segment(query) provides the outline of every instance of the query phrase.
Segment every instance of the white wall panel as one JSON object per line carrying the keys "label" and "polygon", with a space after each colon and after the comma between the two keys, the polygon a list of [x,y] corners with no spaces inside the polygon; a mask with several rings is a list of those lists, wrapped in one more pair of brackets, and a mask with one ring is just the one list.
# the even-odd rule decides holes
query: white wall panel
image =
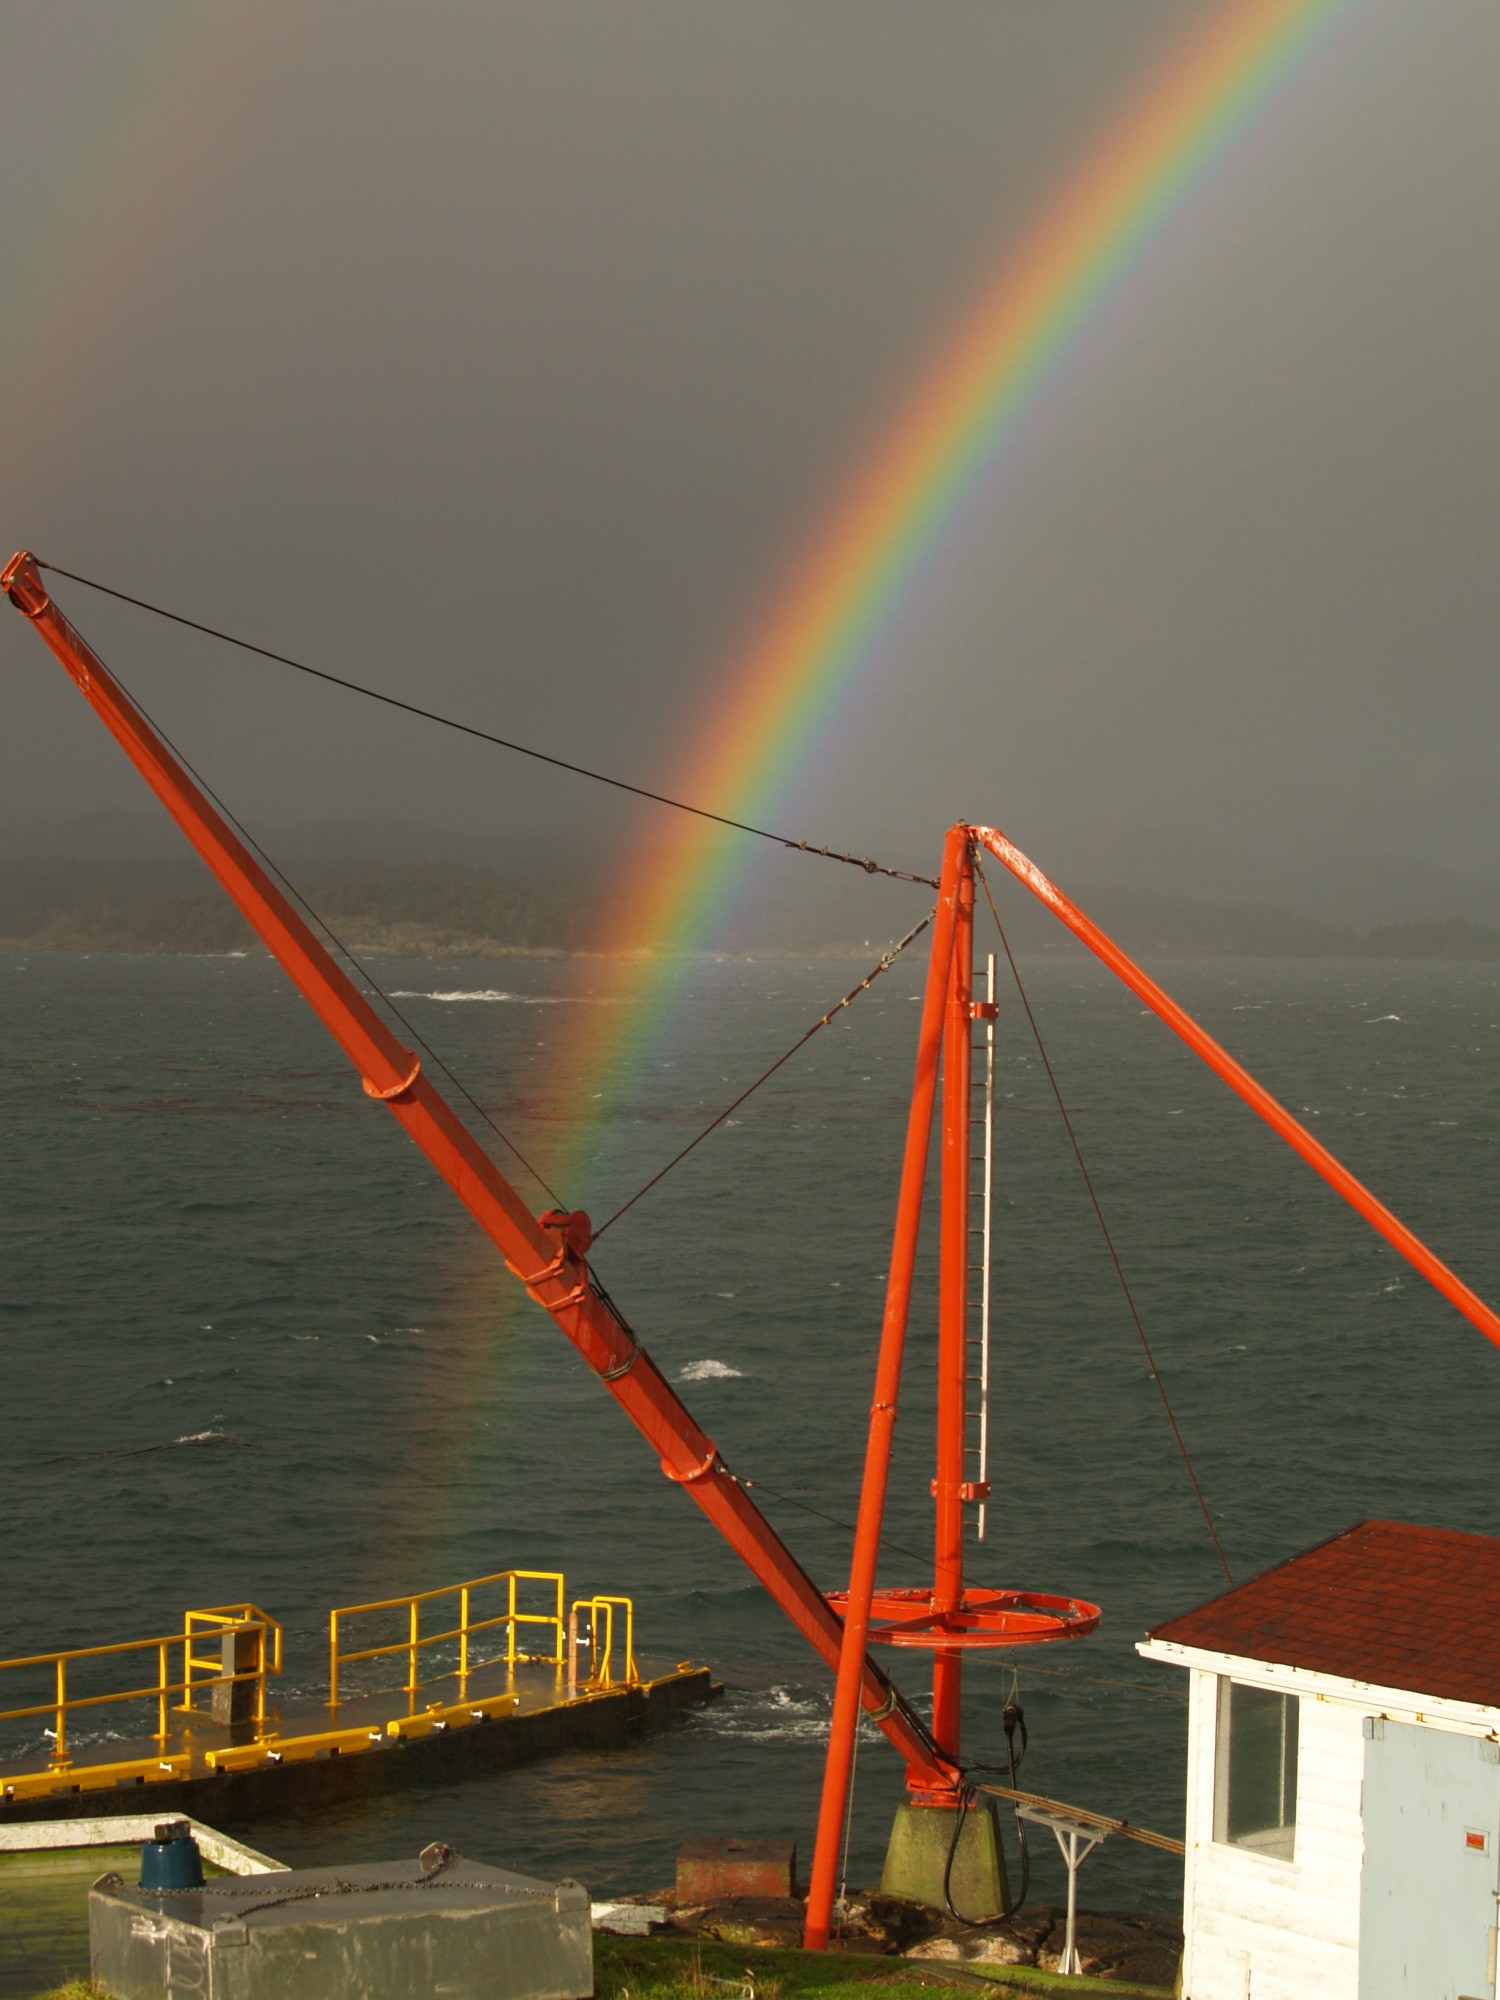
{"label": "white wall panel", "polygon": [[[1361,1815],[1365,1716],[1376,1713],[1478,1735],[1495,1734],[1500,1711],[1271,1665],[1210,1655],[1196,1649],[1177,1663],[1188,1667],[1190,1687],[1184,1883],[1184,2000],[1358,2000],[1358,1948],[1364,1835]],[[1218,1672],[1300,1695],[1296,1836],[1290,1862],[1213,1841]],[[1166,1658],[1147,1645],[1146,1658]]]}

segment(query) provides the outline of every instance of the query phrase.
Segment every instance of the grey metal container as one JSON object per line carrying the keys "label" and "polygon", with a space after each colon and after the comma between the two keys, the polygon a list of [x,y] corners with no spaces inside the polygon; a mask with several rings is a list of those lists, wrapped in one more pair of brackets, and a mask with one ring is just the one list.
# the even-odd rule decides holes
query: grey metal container
{"label": "grey metal container", "polygon": [[92,1976],[118,2000],[341,2000],[580,2000],[594,1990],[589,1894],[575,1882],[548,1884],[428,1849],[419,1860],[280,1872],[248,1880],[215,1880],[192,1890],[150,1891],[126,1885],[116,1876],[101,1877],[89,1894]]}

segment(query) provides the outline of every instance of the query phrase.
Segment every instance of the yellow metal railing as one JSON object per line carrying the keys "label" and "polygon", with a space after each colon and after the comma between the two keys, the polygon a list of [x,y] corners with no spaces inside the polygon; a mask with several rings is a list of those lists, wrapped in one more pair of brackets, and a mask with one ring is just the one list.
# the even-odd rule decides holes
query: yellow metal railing
{"label": "yellow metal railing", "polygon": [[[589,1671],[584,1684],[588,1689],[638,1684],[639,1678],[633,1652],[633,1605],[630,1599],[618,1596],[599,1595],[574,1601],[568,1616],[568,1698],[578,1695],[578,1654],[580,1643],[586,1643],[589,1651]],[[623,1610],[624,1635],[622,1653],[623,1673],[614,1674],[615,1609]],[[587,1639],[583,1639],[579,1629],[580,1613],[588,1614]]]}
{"label": "yellow metal railing", "polygon": [[[549,1660],[561,1666],[564,1656],[563,1630],[564,1578],[561,1573],[509,1570],[443,1588],[332,1610],[330,1614],[329,1704],[338,1705],[341,1669],[357,1662],[404,1654],[408,1665],[404,1689],[412,1693],[425,1684],[420,1671],[423,1650],[458,1641],[458,1676],[463,1681],[475,1668],[503,1658],[511,1666],[518,1660]],[[384,1644],[343,1651],[340,1647],[340,1620],[402,1610],[407,1612],[407,1637]],[[421,1607],[456,1598],[458,1622],[428,1634],[421,1631]],[[518,1607],[518,1585],[527,1582],[551,1586],[555,1607],[549,1612],[525,1611]],[[506,1633],[504,1652],[481,1662],[472,1658],[471,1643],[476,1634],[504,1626]],[[520,1649],[518,1627],[548,1627],[552,1635],[549,1651],[539,1653]],[[474,1617],[474,1596],[493,1587],[503,1593],[503,1606],[491,1616]],[[444,1678],[454,1670],[450,1668],[428,1679]]]}
{"label": "yellow metal railing", "polygon": [[[456,1675],[464,1701],[469,1675],[485,1667],[537,1661],[566,1671],[567,1696],[640,1683],[633,1648],[633,1606],[630,1598],[604,1594],[575,1599],[565,1615],[565,1579],[561,1573],[513,1569],[437,1589],[332,1610],[329,1622],[329,1708],[338,1708],[341,1679],[354,1664],[398,1657],[405,1662],[404,1693]],[[79,1712],[133,1702],[155,1703],[155,1737],[165,1758],[172,1716],[204,1711],[204,1689],[231,1691],[248,1682],[253,1699],[213,1705],[214,1720],[254,1724],[247,1742],[214,1753],[228,1759],[250,1754],[268,1738],[267,1675],[282,1673],[283,1627],[256,1606],[248,1603],[185,1611],[181,1630],[144,1639],[69,1649],[0,1661],[0,1678],[31,1675],[31,1692],[50,1686],[48,1698],[0,1709],[0,1725],[47,1717],[53,1742],[49,1769],[74,1768],[69,1739]],[[403,1618],[404,1635],[383,1643],[346,1647],[349,1621],[382,1614]],[[108,1685],[134,1655],[151,1659],[150,1677],[121,1686]],[[513,1689],[486,1698],[491,1704],[518,1699]],[[42,1772],[18,1776],[16,1783],[41,1784]],[[422,1629],[437,1605],[436,1629]],[[158,1765],[149,1759],[141,1768],[154,1776]],[[479,1656],[483,1634],[496,1635]],[[408,1727],[404,1722],[386,1725],[395,1734]]]}
{"label": "yellow metal railing", "polygon": [[[182,1631],[138,1640],[70,1649],[0,1661],[0,1675],[51,1670],[56,1679],[51,1700],[0,1710],[0,1724],[48,1715],[53,1716],[53,1763],[71,1762],[68,1746],[69,1720],[77,1711],[126,1702],[155,1701],[157,1709],[156,1738],[166,1739],[173,1695],[182,1695],[181,1710],[192,1710],[194,1693],[210,1683],[254,1682],[256,1724],[265,1720],[265,1675],[282,1671],[282,1626],[251,1604],[186,1612]],[[69,1674],[87,1662],[140,1653],[155,1654],[155,1677],[142,1684],[90,1694],[69,1693]],[[255,1634],[256,1665],[243,1671],[223,1672],[222,1634],[233,1631]],[[221,1652],[212,1658],[194,1652],[194,1642],[211,1631],[220,1636]],[[172,1678],[172,1649],[181,1648],[181,1675]]]}

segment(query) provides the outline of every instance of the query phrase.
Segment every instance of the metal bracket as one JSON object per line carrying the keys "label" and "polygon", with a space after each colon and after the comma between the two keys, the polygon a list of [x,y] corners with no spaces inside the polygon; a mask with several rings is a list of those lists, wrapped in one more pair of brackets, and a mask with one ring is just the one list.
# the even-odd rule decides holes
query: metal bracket
{"label": "metal bracket", "polygon": [[570,1247],[563,1242],[550,1262],[531,1275],[526,1275],[506,1260],[507,1269],[529,1290],[559,1275],[568,1261]]}
{"label": "metal bracket", "polygon": [[586,1278],[560,1299],[553,1301],[537,1301],[553,1314],[580,1305],[590,1292],[590,1287]]}
{"label": "metal bracket", "polygon": [[708,1451],[701,1462],[687,1470],[679,1472],[664,1458],[660,1461],[664,1475],[674,1483],[685,1484],[692,1484],[704,1477],[713,1469],[718,1457],[716,1448],[711,1442]]}
{"label": "metal bracket", "polygon": [[388,1103],[403,1096],[413,1087],[421,1072],[421,1059],[408,1050],[412,1065],[410,1072],[402,1081],[388,1088],[380,1088],[368,1077],[361,1079],[365,1094],[374,1100]]}

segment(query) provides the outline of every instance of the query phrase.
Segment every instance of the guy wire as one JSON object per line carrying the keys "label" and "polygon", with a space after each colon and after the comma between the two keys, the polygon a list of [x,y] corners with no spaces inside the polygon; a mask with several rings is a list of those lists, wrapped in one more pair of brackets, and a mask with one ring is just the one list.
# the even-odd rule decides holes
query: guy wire
{"label": "guy wire", "polygon": [[1234,1581],[1192,1460],[1154,1356],[1049,1057],[1044,1044],[984,871],[976,855],[974,861],[975,873],[982,886],[1026,1017],[1071,1147],[1139,1341],[1216,1554],[1231,1588]]}
{"label": "guy wire", "polygon": [[558,1207],[566,1206],[539,1171],[482,1106],[439,1053],[432,1048],[363,963],[288,878],[113,669],[113,677],[132,704],[269,871],[361,976],[415,1043],[429,1057],[478,1116]]}
{"label": "guy wire", "polygon": [[758,1089],[796,1054],[820,1029],[827,1027],[838,1013],[852,1004],[930,924],[932,917],[924,918],[887,952],[861,981],[814,1022],[796,1042],[698,1132],[696,1136],[643,1185],[594,1232],[595,1241],[694,1150]]}
{"label": "guy wire", "polygon": [[519,743],[292,658],[37,558],[38,567],[183,627],[383,705],[553,767],[729,828],[767,840],[785,849],[857,867],[867,874],[938,888],[937,879],[884,865],[871,859],[798,839],[686,802]]}

